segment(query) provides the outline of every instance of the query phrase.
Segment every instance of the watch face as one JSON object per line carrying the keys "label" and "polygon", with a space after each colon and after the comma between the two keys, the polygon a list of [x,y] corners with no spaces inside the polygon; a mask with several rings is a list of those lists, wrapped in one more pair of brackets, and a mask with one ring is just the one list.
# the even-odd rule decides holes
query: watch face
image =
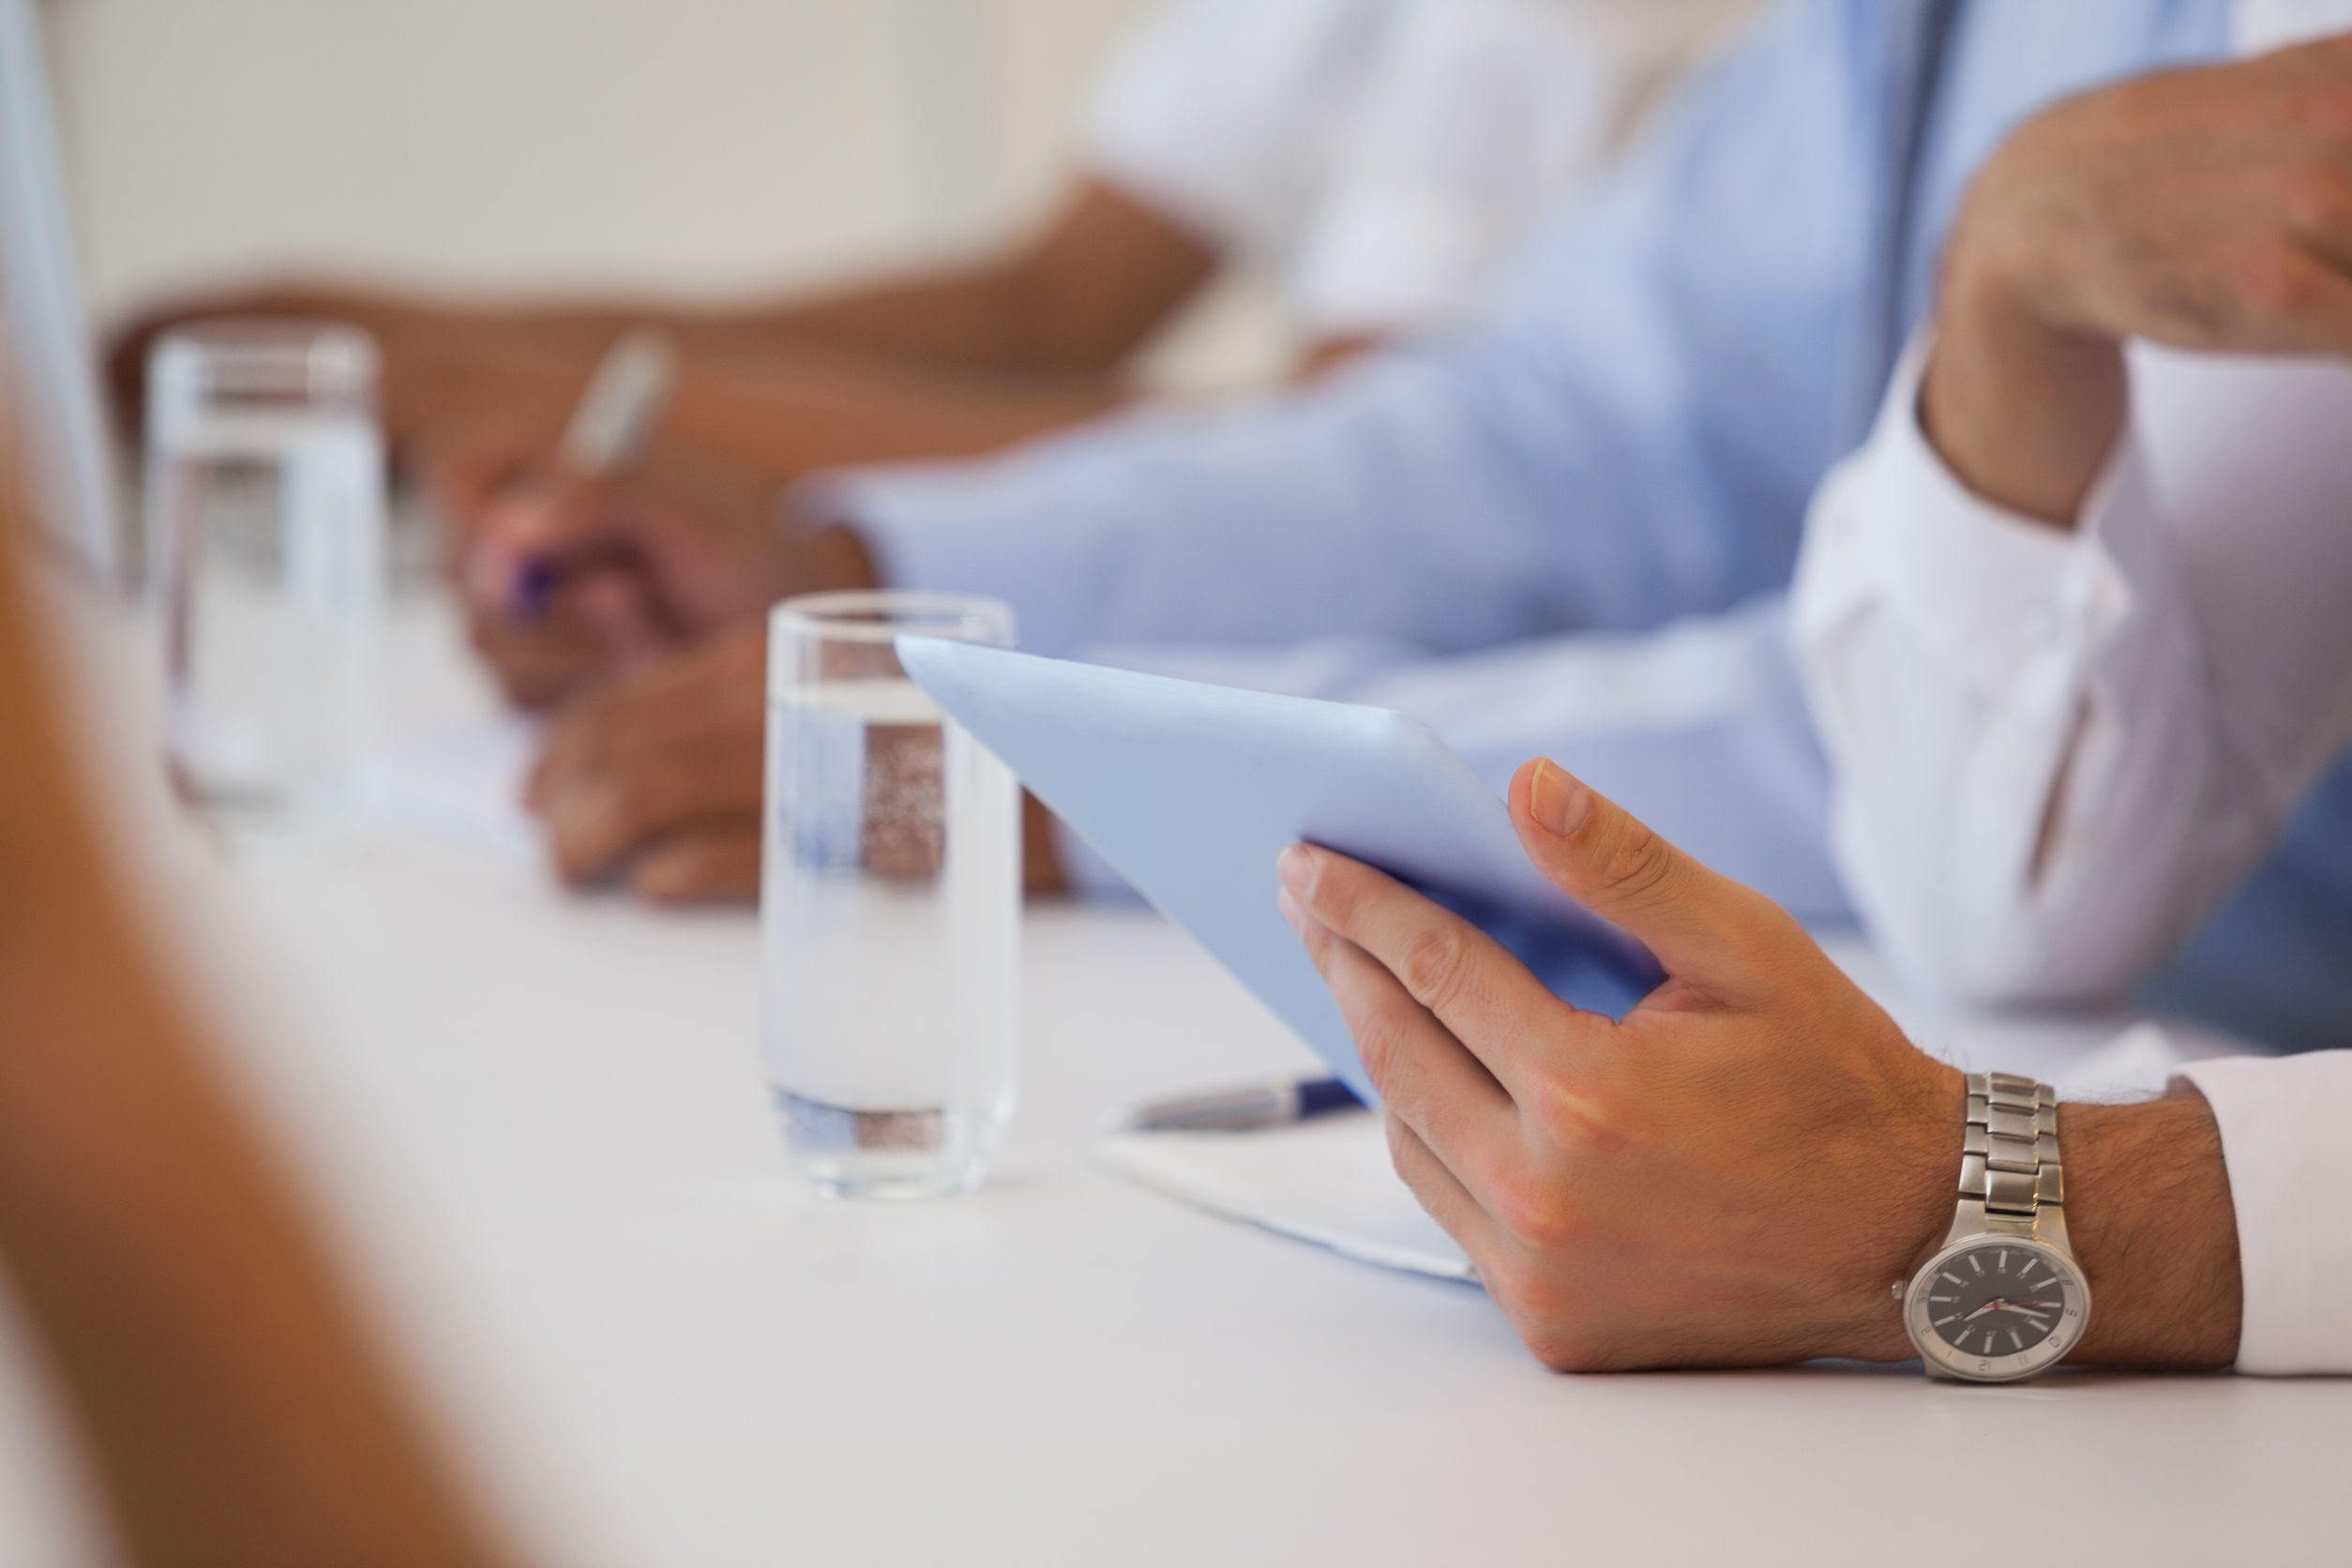
{"label": "watch face", "polygon": [[1946,1260],[1928,1282],[1925,1298],[1931,1333],[1953,1349],[1981,1356],[2018,1354],[2043,1342],[2058,1324],[2066,1307],[2062,1282],[2055,1267],[2034,1249],[1994,1242],[1971,1247]]}
{"label": "watch face", "polygon": [[2088,1291],[2078,1270],[2061,1251],[2040,1242],[1992,1236],[1968,1239],[1933,1259],[1907,1293],[1906,1314],[1912,1339],[1932,1370],[1974,1380],[2003,1381],[2032,1375],[2056,1363],[2078,1341],[2088,1314]]}

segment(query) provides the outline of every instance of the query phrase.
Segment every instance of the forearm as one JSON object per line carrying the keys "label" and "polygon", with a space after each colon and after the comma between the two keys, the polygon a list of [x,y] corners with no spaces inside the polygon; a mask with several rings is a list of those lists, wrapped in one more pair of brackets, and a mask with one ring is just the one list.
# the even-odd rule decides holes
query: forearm
{"label": "forearm", "polygon": [[1113,370],[1199,287],[1217,264],[1215,250],[1156,209],[1100,177],[1083,180],[1033,237],[997,256],[738,315],[729,324],[740,341],[773,348],[827,344],[946,369],[1104,376]]}
{"label": "forearm", "polygon": [[112,887],[94,833],[72,790],[61,732],[46,704],[5,547],[0,549],[0,715],[12,740],[0,752],[0,1250],[70,1395],[135,1560],[154,1563],[490,1563],[500,1557],[374,1350],[317,1234],[215,1072]]}
{"label": "forearm", "polygon": [[689,353],[686,371],[662,422],[662,436],[780,486],[822,468],[906,459],[948,459],[986,454],[1108,412],[1125,401],[1121,388],[1106,379],[1073,375],[972,373],[887,359],[862,353],[806,349],[760,356],[735,347],[722,353]]}
{"label": "forearm", "polygon": [[2166,1099],[2127,1106],[2068,1105],[2059,1113],[2066,1178],[2065,1210],[2072,1245],[2095,1295],[2090,1324],[2073,1359],[2086,1364],[2172,1368],[2225,1368],[2237,1356],[2242,1304],[2237,1222],[2218,1129],[2203,1096],[2184,1087]]}
{"label": "forearm", "polygon": [[128,952],[122,931],[68,914],[53,929],[83,942],[53,955],[26,950],[4,982],[12,997],[1,1033],[13,1043],[0,1083],[0,1238],[26,1307],[68,1389],[134,1560],[150,1563],[489,1563],[503,1560],[368,1341],[356,1310],[245,1119],[221,1093],[168,1001],[104,957]]}
{"label": "forearm", "polygon": [[2063,529],[2071,527],[2123,428],[2128,404],[2121,344],[2104,335],[2053,326],[1991,263],[1974,264],[1956,249],[1937,310],[1937,345],[1924,378],[1920,413],[1926,433],[1958,478],[1978,495],[2011,511]]}
{"label": "forearm", "polygon": [[779,302],[728,315],[682,322],[689,339],[724,338],[731,347],[784,354],[815,346],[861,351],[916,363],[967,369],[1102,369],[1108,361],[1096,354],[1053,354],[1031,316],[1039,308],[1016,266],[994,260],[787,302]]}
{"label": "forearm", "polygon": [[1438,654],[1494,645],[1571,626],[1651,625],[1677,612],[1720,607],[1724,586],[1707,551],[1725,541],[1714,516],[1632,514],[1649,501],[1607,459],[1608,431],[1578,428],[1572,410],[1530,397],[1501,405],[1477,395],[1484,342],[1370,363],[1328,386],[1245,405],[1117,421],[966,470],[878,469],[841,476],[810,504],[863,526],[887,576],[910,586],[996,594],[1021,611],[1024,646],[1066,656],[1090,649],[1147,644],[1278,644],[1322,637],[1393,638]]}

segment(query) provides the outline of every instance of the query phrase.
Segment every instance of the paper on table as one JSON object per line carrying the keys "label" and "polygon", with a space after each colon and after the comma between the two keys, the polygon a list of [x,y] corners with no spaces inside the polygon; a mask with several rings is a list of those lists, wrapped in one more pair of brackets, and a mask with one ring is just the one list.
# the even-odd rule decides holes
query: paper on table
{"label": "paper on table", "polygon": [[1455,1243],[1428,1216],[1395,1172],[1380,1118],[1366,1111],[1318,1118],[1289,1126],[1242,1133],[1120,1132],[1105,1136],[1096,1155],[1108,1169],[1131,1181],[1220,1216],[1236,1219],[1379,1266],[1455,1280],[1475,1280],[1474,1269]]}
{"label": "paper on table", "polygon": [[400,736],[370,769],[369,792],[374,816],[380,822],[516,864],[537,866],[546,860],[544,829],[520,805],[521,787],[537,750],[539,724],[526,716],[502,716]]}

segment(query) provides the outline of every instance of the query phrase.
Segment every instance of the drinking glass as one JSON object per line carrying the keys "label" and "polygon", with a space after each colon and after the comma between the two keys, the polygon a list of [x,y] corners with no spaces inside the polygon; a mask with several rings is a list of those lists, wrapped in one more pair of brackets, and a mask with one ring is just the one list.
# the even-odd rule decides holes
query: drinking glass
{"label": "drinking glass", "polygon": [[384,467],[375,413],[376,354],[372,340],[355,328],[324,324],[253,321],[207,324],[163,334],[148,364],[148,544],[162,611],[168,691],[167,766],[178,795],[234,845],[309,841],[346,826],[356,810],[360,768],[369,734],[384,586]]}
{"label": "drinking glass", "polygon": [[997,600],[877,591],[818,595],[787,600],[771,611],[761,914],[763,1065],[794,1167],[827,1196],[916,1197],[968,1190],[985,1174],[1014,1101],[1020,858],[1018,787],[1008,770],[936,706],[904,673],[893,642],[903,632],[1010,647],[1013,612]]}

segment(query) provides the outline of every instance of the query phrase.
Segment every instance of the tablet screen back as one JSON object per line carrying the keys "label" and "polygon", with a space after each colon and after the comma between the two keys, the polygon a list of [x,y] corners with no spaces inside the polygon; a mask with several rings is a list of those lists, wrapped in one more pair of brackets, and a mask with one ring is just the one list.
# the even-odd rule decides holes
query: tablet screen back
{"label": "tablet screen back", "polygon": [[1276,910],[1275,856],[1293,841],[1315,841],[1376,865],[1426,890],[1498,936],[1571,1003],[1618,1017],[1657,982],[1658,970],[1643,949],[1554,890],[1526,861],[1502,803],[1422,724],[1388,710],[1251,692],[957,643],[910,638],[899,641],[904,667],[945,711],[1005,761],[1031,791],[1155,907],[1199,941],[1359,1093],[1371,1097],[1348,1031],[1323,983]]}

